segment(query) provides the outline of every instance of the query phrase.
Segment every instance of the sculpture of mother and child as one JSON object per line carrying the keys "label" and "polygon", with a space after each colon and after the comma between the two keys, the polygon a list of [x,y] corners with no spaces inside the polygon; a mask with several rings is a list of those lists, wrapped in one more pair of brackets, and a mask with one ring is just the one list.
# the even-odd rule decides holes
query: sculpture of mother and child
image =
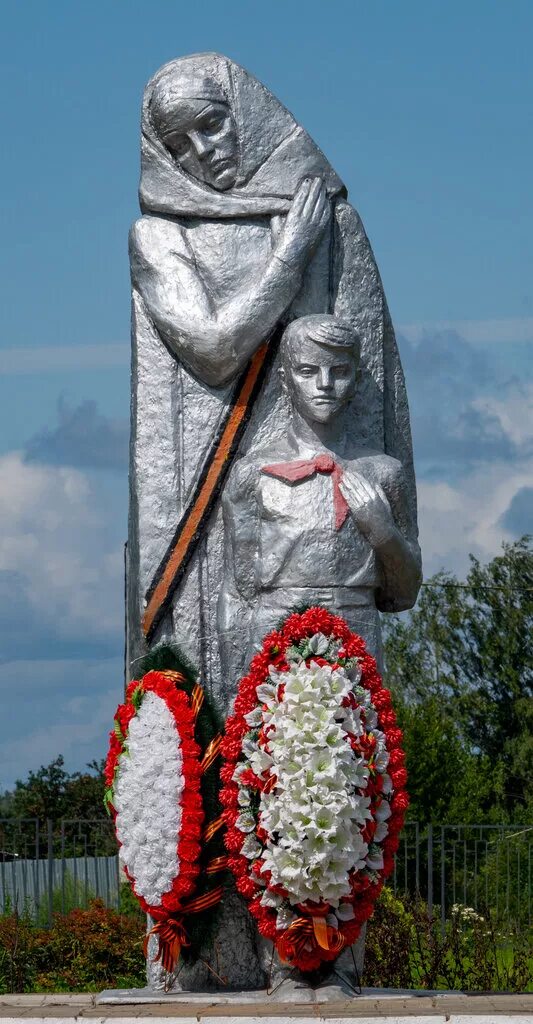
{"label": "sculpture of mother and child", "polygon": [[[127,657],[131,666],[153,643],[176,639],[199,667],[204,687],[226,713],[245,665],[261,638],[298,604],[323,604],[342,615],[381,663],[379,612],[407,609],[415,602],[421,574],[408,407],[400,361],[378,271],[364,230],[339,178],[304,129],[263,85],[229,59],[213,53],[174,60],[159,70],[146,87],[142,108],[141,217],[131,229],[130,250],[133,297],[132,425],[128,559]],[[259,988],[265,983],[264,960],[258,938],[236,892],[226,899],[210,959],[232,988]],[[182,970],[179,988],[211,988],[213,978],[202,964]],[[161,981],[153,965],[149,979],[156,988]]]}

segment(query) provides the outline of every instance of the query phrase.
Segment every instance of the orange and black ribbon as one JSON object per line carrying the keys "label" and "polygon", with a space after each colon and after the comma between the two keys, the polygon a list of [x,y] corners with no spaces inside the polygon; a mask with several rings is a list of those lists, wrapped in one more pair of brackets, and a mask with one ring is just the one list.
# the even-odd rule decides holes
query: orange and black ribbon
{"label": "orange and black ribbon", "polygon": [[147,957],[150,937],[155,936],[158,940],[158,952],[153,962],[161,961],[164,970],[169,974],[173,972],[182,948],[188,946],[189,942],[182,918],[169,918],[157,923],[145,937],[143,948],[145,957]]}
{"label": "orange and black ribbon", "polygon": [[197,681],[192,691],[190,699],[193,712],[195,719],[195,721],[204,703],[205,695],[202,687]]}
{"label": "orange and black ribbon", "polygon": [[219,734],[211,740],[206,749],[203,755],[201,763],[201,768],[202,774],[208,771],[218,756],[219,755],[223,737]]}
{"label": "orange and black ribbon", "polygon": [[208,863],[205,870],[208,875],[214,874],[226,869],[228,866],[228,859],[227,855],[222,855],[211,859]]}
{"label": "orange and black ribbon", "polygon": [[252,410],[263,383],[268,368],[277,349],[282,331],[280,326],[269,342],[262,343],[236,384],[231,403],[207,457],[189,504],[182,516],[169,547],[157,570],[146,596],[146,607],[142,622],[144,636],[150,641],[169,606],[173,595],[202,536],[214,504],[220,492],[237,450]]}
{"label": "orange and black ribbon", "polygon": [[170,974],[174,971],[182,949],[190,945],[183,919],[185,915],[201,912],[214,906],[221,901],[223,889],[221,885],[200,896],[195,898],[183,906],[179,916],[171,917],[157,923],[145,937],[143,949],[145,957],[147,956],[150,937],[155,935],[158,940],[158,952],[153,962],[161,961],[164,970]]}
{"label": "orange and black ribbon", "polygon": [[162,670],[158,673],[165,677],[177,683],[181,683],[186,682],[186,678],[181,672],[173,670]]}
{"label": "orange and black ribbon", "polygon": [[203,839],[206,843],[213,837],[218,830],[224,826],[225,821],[222,813],[215,819],[210,822],[205,828],[203,834]]}
{"label": "orange and black ribbon", "polygon": [[277,942],[278,952],[282,960],[290,963],[298,959],[307,947],[316,948],[316,947],[339,954],[345,945],[345,939],[337,929],[328,925],[325,916],[313,915],[309,917],[302,916],[293,921]]}

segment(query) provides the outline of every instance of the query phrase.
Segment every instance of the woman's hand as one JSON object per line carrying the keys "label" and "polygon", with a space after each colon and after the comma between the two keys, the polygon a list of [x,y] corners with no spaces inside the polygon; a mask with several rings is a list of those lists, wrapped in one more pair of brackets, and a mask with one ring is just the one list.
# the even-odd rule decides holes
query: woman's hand
{"label": "woman's hand", "polygon": [[274,250],[274,254],[286,264],[303,271],[322,236],[330,216],[330,207],[326,192],[325,184],[321,178],[303,179],[297,190]]}

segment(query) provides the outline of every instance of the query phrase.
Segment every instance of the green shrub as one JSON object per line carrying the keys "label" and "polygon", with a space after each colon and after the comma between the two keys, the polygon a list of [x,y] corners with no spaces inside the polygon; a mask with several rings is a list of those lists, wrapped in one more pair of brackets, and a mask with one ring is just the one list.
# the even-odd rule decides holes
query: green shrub
{"label": "green shrub", "polygon": [[35,960],[36,972],[35,980],[37,989],[42,991],[77,990],[94,990],[106,987],[132,987],[144,984],[145,963],[142,947],[145,928],[134,918],[106,908],[101,901],[93,900],[87,910],[75,909],[66,914],[54,915],[54,928],[42,933]]}
{"label": "green shrub", "polygon": [[490,911],[479,913],[468,907],[456,906],[443,931],[438,906],[432,916],[423,900],[398,899],[385,887],[376,905],[375,914],[368,924],[363,982],[367,987],[391,987],[417,989],[444,989],[474,991],[522,991],[532,988],[532,952],[528,934],[508,928],[503,932],[496,926]]}
{"label": "green shrub", "polygon": [[497,927],[489,909],[482,914],[470,908],[459,905],[453,908],[453,913],[443,929],[439,919],[429,915],[427,906],[420,900],[413,908],[414,930],[410,953],[412,987],[455,989],[470,991],[502,991],[520,992],[531,988],[532,970],[532,953],[529,934],[509,927],[503,932]]}
{"label": "green shrub", "polygon": [[376,905],[375,912],[368,925],[366,938],[363,982],[366,987],[379,987],[410,988],[412,981],[411,964],[407,953],[413,941],[414,919],[401,901],[395,897],[389,889],[384,888]]}
{"label": "green shrub", "polygon": [[93,991],[108,987],[141,987],[145,980],[145,962],[142,948],[144,936],[144,918],[119,913],[105,907],[101,901],[93,900],[87,909],[74,909],[65,914],[55,913],[52,928],[44,929],[32,923],[29,917],[12,914],[0,917],[0,991],[5,992],[42,991]]}
{"label": "green shrub", "polygon": [[33,991],[35,983],[35,957],[39,939],[39,932],[34,926],[28,913],[19,914],[15,911],[0,915],[0,993],[20,992]]}
{"label": "green shrub", "polygon": [[[433,918],[424,903],[397,898],[384,888],[368,927],[363,984],[374,987],[522,991],[531,986],[532,968],[531,954],[525,934],[497,931],[489,913],[480,914],[467,907],[456,907],[443,933],[437,907]],[[145,962],[142,948],[145,931],[145,917],[128,895],[125,885],[121,894],[121,913],[106,908],[101,901],[93,900],[87,909],[74,909],[65,914],[55,913],[52,928],[46,930],[32,921],[28,913],[10,912],[0,916],[0,992],[96,991],[109,987],[142,987],[145,983]]]}

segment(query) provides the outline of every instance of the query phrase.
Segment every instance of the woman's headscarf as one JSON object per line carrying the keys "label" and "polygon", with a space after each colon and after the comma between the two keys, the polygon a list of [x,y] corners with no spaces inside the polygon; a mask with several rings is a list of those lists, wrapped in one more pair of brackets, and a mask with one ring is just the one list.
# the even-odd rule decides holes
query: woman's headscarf
{"label": "woman's headscarf", "polygon": [[[323,176],[329,195],[345,194],[344,186],[321,151],[288,110],[251,74],[228,58],[214,53],[194,55],[171,61],[158,70],[146,87],[143,100],[141,128],[142,133],[141,160],[140,205],[143,213],[158,212],[173,215],[226,218],[286,213],[300,181],[307,176]],[[159,137],[152,101],[155,93],[170,109],[174,99],[202,99],[227,103],[235,120],[239,142],[239,169],[236,184],[226,192],[218,191],[184,171]]]}

